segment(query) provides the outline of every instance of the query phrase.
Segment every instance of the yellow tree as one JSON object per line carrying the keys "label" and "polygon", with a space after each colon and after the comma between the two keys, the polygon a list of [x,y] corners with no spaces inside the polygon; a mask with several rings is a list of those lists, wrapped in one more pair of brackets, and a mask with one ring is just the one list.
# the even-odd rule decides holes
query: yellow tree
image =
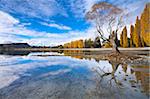
{"label": "yellow tree", "polygon": [[133,39],[134,27],[132,24],[130,27],[130,47],[133,47],[134,46]]}
{"label": "yellow tree", "polygon": [[69,43],[70,47],[68,48],[73,48],[73,41],[72,41]]}
{"label": "yellow tree", "polygon": [[74,48],[78,48],[78,41],[76,41],[78,40],[74,41]]}
{"label": "yellow tree", "polygon": [[78,48],[83,48],[84,46],[83,40],[79,40],[78,43]]}
{"label": "yellow tree", "polygon": [[142,46],[141,41],[140,34],[141,34],[140,21],[138,17],[137,15],[137,17],[136,22],[133,35],[133,43],[134,43],[136,47],[141,47]]}
{"label": "yellow tree", "polygon": [[127,34],[127,30],[126,26],[125,26],[122,33],[124,34],[122,34],[123,36],[123,47],[126,48],[128,47],[128,39]]}
{"label": "yellow tree", "polygon": [[68,48],[71,48],[72,47],[70,42],[69,44],[68,42]]}
{"label": "yellow tree", "polygon": [[[147,45],[145,46],[150,46],[150,3],[146,4],[146,6],[141,16],[141,37],[142,41]],[[143,46],[143,43],[142,44]]]}

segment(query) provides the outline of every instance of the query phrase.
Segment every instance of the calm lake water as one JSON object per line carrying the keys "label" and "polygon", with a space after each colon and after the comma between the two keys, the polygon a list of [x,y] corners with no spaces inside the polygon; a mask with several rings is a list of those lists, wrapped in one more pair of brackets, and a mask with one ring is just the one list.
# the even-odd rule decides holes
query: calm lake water
{"label": "calm lake water", "polygon": [[0,55],[0,99],[149,99],[149,81],[150,77],[149,66],[141,65],[140,66],[127,64],[122,65],[122,64],[115,63],[105,60],[99,60],[91,58],[85,58],[80,56],[68,56],[63,53],[59,54],[59,53],[48,52],[46,53],[30,53],[26,55],[16,55],[18,56],[12,55]]}

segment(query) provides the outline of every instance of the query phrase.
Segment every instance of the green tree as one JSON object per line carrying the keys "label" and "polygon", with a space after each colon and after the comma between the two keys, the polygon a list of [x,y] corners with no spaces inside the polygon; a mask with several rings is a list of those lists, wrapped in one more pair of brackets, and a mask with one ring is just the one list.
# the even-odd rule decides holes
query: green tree
{"label": "green tree", "polygon": [[94,41],[94,48],[100,48],[101,46],[100,38],[98,37],[96,37]]}
{"label": "green tree", "polygon": [[123,47],[123,30],[122,33],[120,35],[120,46]]}
{"label": "green tree", "polygon": [[94,46],[94,42],[90,39],[86,40],[85,41],[85,48],[93,48]]}

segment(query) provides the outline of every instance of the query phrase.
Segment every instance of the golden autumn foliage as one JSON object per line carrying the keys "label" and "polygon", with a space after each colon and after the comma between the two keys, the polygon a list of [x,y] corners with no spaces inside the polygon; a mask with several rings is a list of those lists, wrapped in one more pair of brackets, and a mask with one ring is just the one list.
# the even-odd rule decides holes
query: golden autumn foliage
{"label": "golden autumn foliage", "polygon": [[139,47],[150,46],[150,3],[149,3],[147,4],[146,5],[146,6],[140,18],[140,20],[137,16],[136,22],[134,27],[132,26],[131,25],[130,32],[130,46],[133,47],[131,46]]}
{"label": "golden autumn foliage", "polygon": [[140,26],[141,30],[141,38],[143,42],[144,42],[146,46],[150,46],[150,3],[149,3],[147,4],[146,5],[146,6],[141,16],[141,28]]}
{"label": "golden autumn foliage", "polygon": [[123,30],[123,47],[126,48],[128,47],[128,41],[127,34],[127,30],[126,25]]}
{"label": "golden autumn foliage", "polygon": [[141,41],[141,37],[140,39],[141,35],[140,37],[141,34],[140,21],[138,17],[138,15],[136,21],[134,31],[132,37],[133,35],[133,42],[135,45],[135,47],[141,47],[142,46]]}
{"label": "golden autumn foliage", "polygon": [[121,47],[127,48],[128,47],[128,43],[127,30],[126,25],[123,29],[123,30],[120,36],[120,43]]}
{"label": "golden autumn foliage", "polygon": [[84,46],[84,44],[83,40],[79,40],[78,43],[78,48],[83,48]]}
{"label": "golden autumn foliage", "polygon": [[[134,26],[132,25],[130,26],[130,47],[139,47],[150,46],[150,3],[148,3],[145,8],[142,14],[140,20],[138,16],[137,16],[135,25]],[[127,35],[127,29],[124,28],[120,36],[120,43],[121,47],[127,47],[129,46],[128,43],[128,39],[126,35]]]}
{"label": "golden autumn foliage", "polygon": [[83,58],[82,53],[83,55],[83,51],[81,50],[64,50],[63,52],[65,56],[71,56],[73,58],[82,59]]}
{"label": "golden autumn foliage", "polygon": [[113,45],[109,42],[107,42],[103,44],[103,48],[111,48],[112,46]]}
{"label": "golden autumn foliage", "polygon": [[[127,34],[127,30],[126,26],[124,27],[122,32],[120,36],[120,46],[125,48],[130,46],[131,47],[139,47],[150,46],[150,3],[148,3],[145,8],[139,19],[138,15],[136,19],[135,25],[131,25],[130,28],[130,40],[128,40]],[[95,47],[94,45],[95,41],[94,43],[90,38],[89,40],[85,40],[85,43],[83,40],[79,40],[73,41],[69,43],[64,44],[64,48],[91,48]],[[109,42],[107,42],[103,44],[104,49],[105,48],[109,48],[112,47],[112,44]],[[98,7],[97,5],[94,7]]]}
{"label": "golden autumn foliage", "polygon": [[64,46],[62,47],[67,48],[83,48],[84,46],[83,40],[75,40],[77,41],[72,41],[69,43],[64,44]]}
{"label": "golden autumn foliage", "polygon": [[130,47],[133,47],[134,46],[133,39],[134,26],[132,24],[130,27]]}

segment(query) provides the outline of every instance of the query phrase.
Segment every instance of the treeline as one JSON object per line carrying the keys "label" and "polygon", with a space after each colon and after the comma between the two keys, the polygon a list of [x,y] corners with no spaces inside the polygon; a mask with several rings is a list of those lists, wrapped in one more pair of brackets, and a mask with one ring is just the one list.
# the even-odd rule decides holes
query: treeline
{"label": "treeline", "polygon": [[100,48],[101,46],[100,40],[99,37],[96,37],[94,40],[94,41],[90,39],[82,40],[80,40],[72,41],[63,45],[63,48]]}
{"label": "treeline", "polygon": [[83,48],[84,47],[83,40],[75,40],[77,41],[72,41],[69,43],[64,44],[64,46],[62,47],[67,48]]}
{"label": "treeline", "polygon": [[135,25],[131,25],[130,28],[130,38],[127,37],[127,30],[126,26],[124,27],[122,32],[120,36],[120,43],[121,47],[143,47],[150,46],[150,3],[148,3],[144,9],[144,10],[140,18],[140,20],[138,16],[137,16]]}
{"label": "treeline", "polygon": [[[123,48],[132,47],[149,47],[150,45],[150,3],[147,3],[145,7],[143,13],[142,13],[140,18],[137,16],[136,20],[135,25],[131,25],[130,28],[130,38],[128,38],[128,36],[127,27],[125,26],[122,31],[120,35],[120,40],[116,40],[118,41],[116,42],[118,47],[125,47]],[[112,47],[112,45],[109,41],[101,44],[100,39],[101,38],[97,37],[93,40],[89,39],[84,40],[80,40],[72,41],[63,45],[56,46],[56,48],[102,48],[100,47],[107,48]]]}

